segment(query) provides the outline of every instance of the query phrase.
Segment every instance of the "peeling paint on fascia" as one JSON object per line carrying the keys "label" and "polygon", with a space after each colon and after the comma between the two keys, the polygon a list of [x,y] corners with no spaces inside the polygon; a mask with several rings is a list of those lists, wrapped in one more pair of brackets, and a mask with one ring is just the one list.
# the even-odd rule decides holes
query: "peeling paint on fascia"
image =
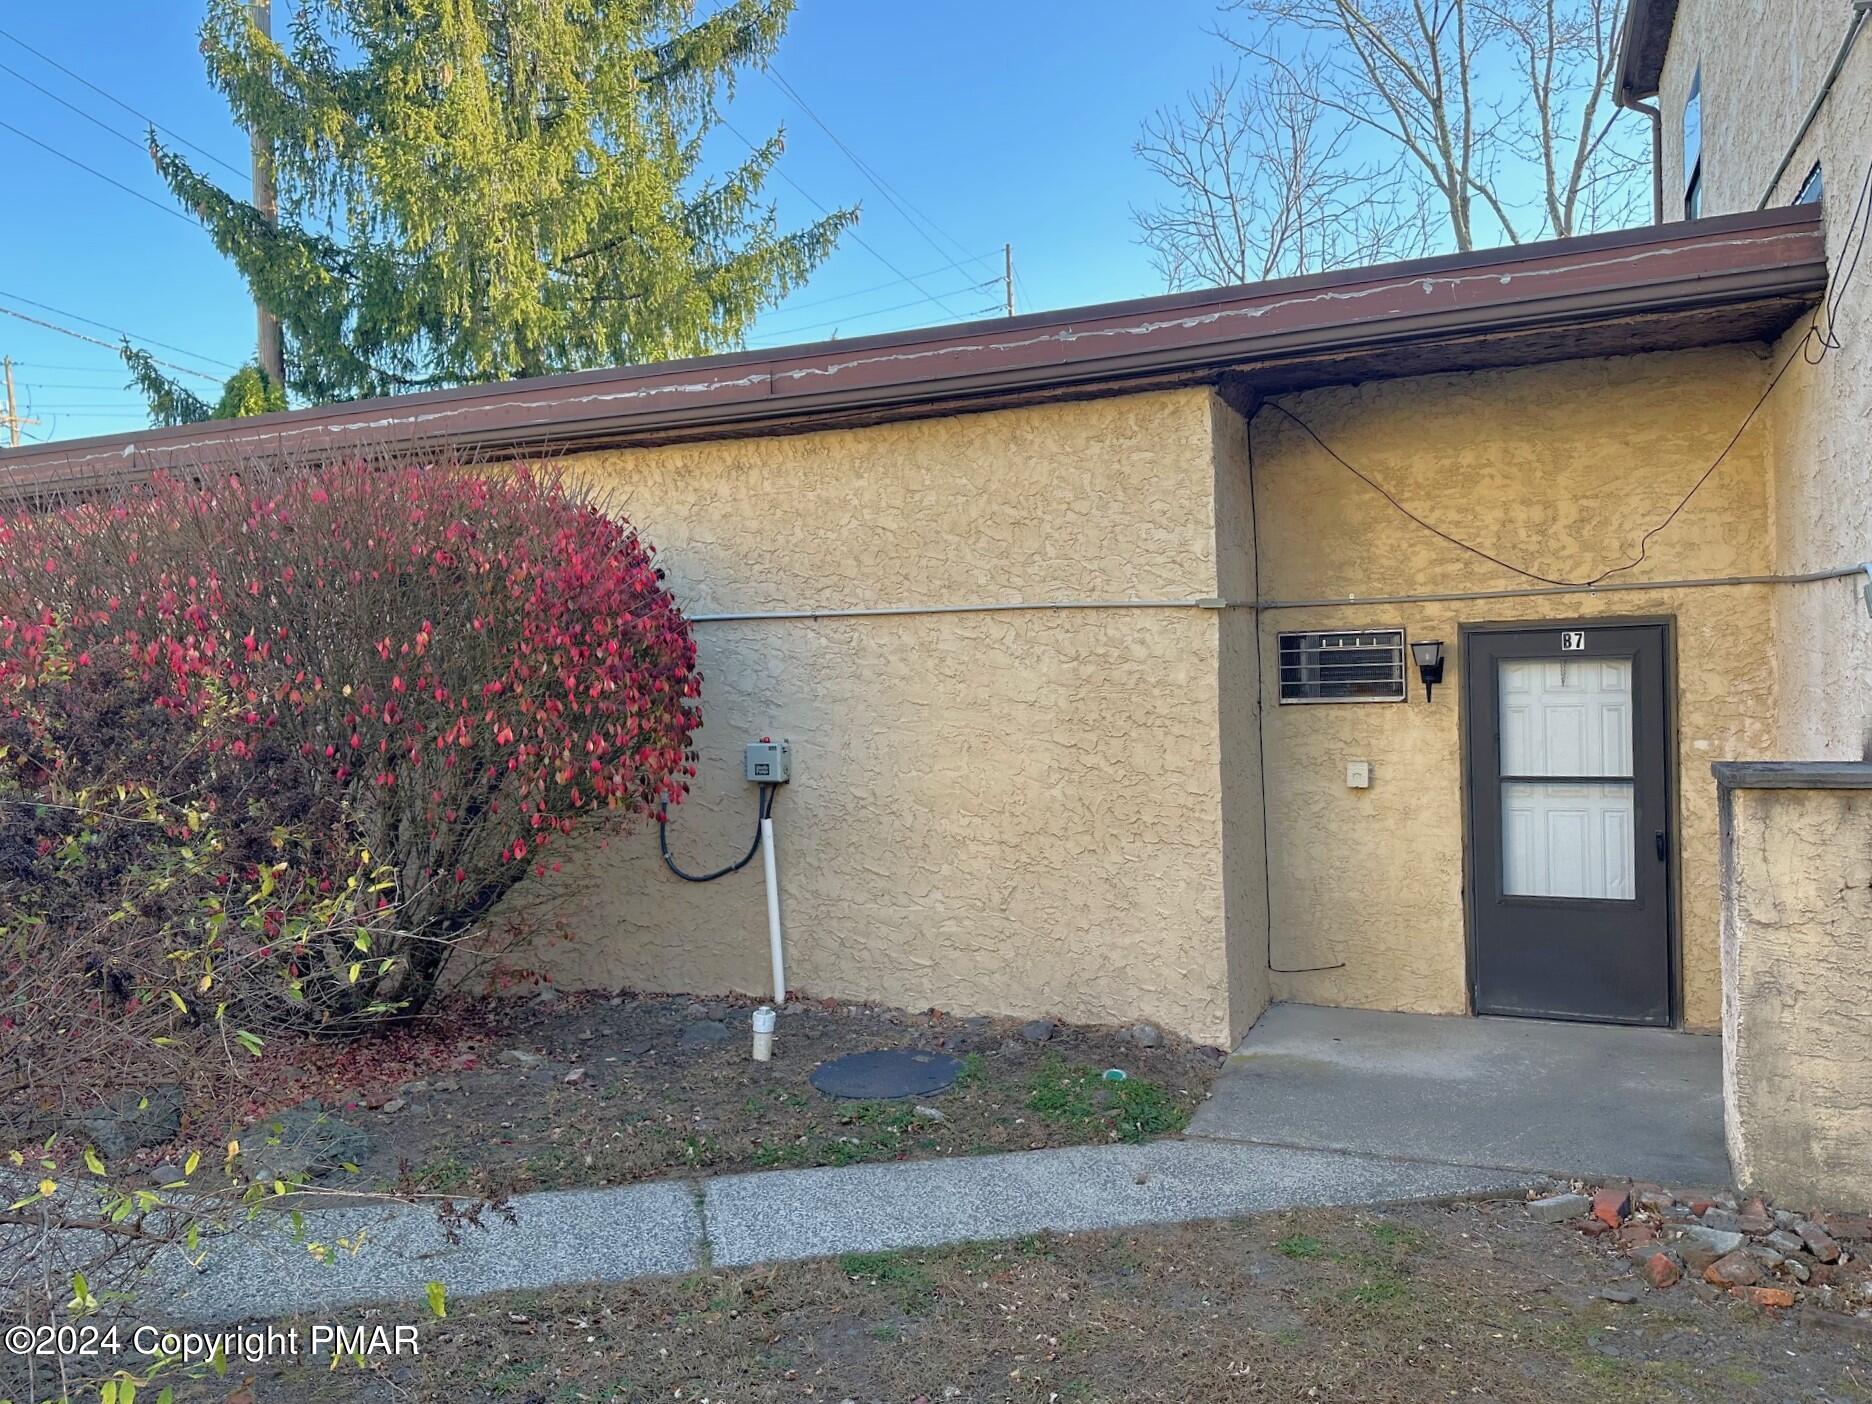
{"label": "peeling paint on fascia", "polygon": [[[1216,308],[1184,316],[1154,318],[1124,325],[1086,328],[1059,327],[1030,335],[878,351],[779,372],[763,369],[733,377],[600,389],[577,395],[486,399],[427,410],[388,410],[369,418],[191,439],[172,448],[132,442],[114,450],[99,450],[64,458],[67,471],[111,460],[132,461],[144,453],[235,451],[331,434],[404,433],[465,416],[517,410],[540,410],[559,417],[568,407],[617,405],[674,396],[685,397],[838,376],[868,367],[902,364],[988,352],[1016,352],[1049,345],[1066,346],[1102,338],[1130,338],[1263,318],[1280,310],[1312,304],[1352,304],[1417,286],[1427,297],[1440,290],[1481,283],[1501,286],[1595,269],[1637,265],[1656,258],[1680,255],[1686,248],[1765,247],[1789,241],[1812,242],[1812,231],[1795,230],[1734,238],[1717,243],[1667,244],[1582,263],[1520,271],[1474,270],[1432,276],[1418,275],[1360,288],[1322,290],[1244,306]],[[532,426],[536,432],[547,429],[544,422]]]}
{"label": "peeling paint on fascia", "polygon": [[[775,379],[799,381],[811,377],[832,376],[863,367],[986,352],[1013,352],[1049,345],[1070,345],[1097,338],[1131,337],[1217,325],[1238,319],[1253,320],[1287,308],[1322,303],[1352,303],[1419,285],[1427,297],[1440,289],[1484,282],[1500,285],[1592,269],[1625,266],[1682,252],[1681,245],[1669,245],[1591,262],[1513,272],[1473,272],[1432,277],[1417,276],[1358,289],[1331,289],[1243,307],[1219,308],[1183,317],[1161,318],[1119,326],[1076,329],[1070,326],[1026,337],[890,351],[776,373]],[[1752,247],[1793,239],[1811,242],[1810,231],[1731,240],[1702,248],[1741,246]]]}
{"label": "peeling paint on fascia", "polygon": [[765,370],[736,378],[599,391],[577,396],[556,395],[543,399],[501,399],[427,411],[384,414],[373,418],[339,422],[326,422],[246,434],[230,434],[207,439],[194,438],[172,450],[161,448],[146,450],[138,443],[127,444],[113,454],[92,454],[66,460],[69,466],[78,466],[99,457],[132,459],[142,452],[196,451],[220,447],[241,447],[315,435],[377,431],[398,431],[467,414],[480,414],[492,409],[511,410],[515,409],[562,410],[566,407],[645,399],[666,394],[697,394],[751,387],[770,382],[771,376]]}

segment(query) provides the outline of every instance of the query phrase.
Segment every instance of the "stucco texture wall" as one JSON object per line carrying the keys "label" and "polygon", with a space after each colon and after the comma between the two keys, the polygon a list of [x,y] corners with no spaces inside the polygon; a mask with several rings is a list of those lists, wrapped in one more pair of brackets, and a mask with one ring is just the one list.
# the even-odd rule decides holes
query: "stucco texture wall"
{"label": "stucco texture wall", "polygon": [[[1494,621],[1667,616],[1675,620],[1679,746],[1679,891],[1684,1023],[1710,1029],[1720,1021],[1715,797],[1708,762],[1764,756],[1772,743],[1775,687],[1769,587],[1748,586],[1446,602],[1266,609],[1260,621],[1263,672],[1272,695],[1278,631],[1403,626],[1409,638],[1445,641],[1446,678],[1427,705],[1413,668],[1407,703],[1265,707],[1265,745],[1272,852],[1273,964],[1341,968],[1274,977],[1274,998],[1447,1013],[1466,1009],[1461,626]],[[1762,385],[1765,363],[1756,349],[1720,348],[1326,389],[1281,399],[1334,449],[1432,524],[1499,557],[1551,578],[1578,579],[1631,558],[1645,530],[1662,521],[1734,432]],[[1262,599],[1292,601],[1524,588],[1534,584],[1449,544],[1402,514],[1270,407],[1251,422]],[[1754,429],[1623,580],[1669,580],[1760,573],[1769,567],[1767,431]],[[1346,761],[1372,762],[1370,789],[1347,788]]]}
{"label": "stucco texture wall", "polygon": [[1725,1001],[1724,1018],[1725,1098],[1729,1152],[1740,1183],[1791,1203],[1861,1210],[1872,1198],[1872,1044],[1865,1038],[1865,1014],[1872,988],[1872,794],[1865,790],[1747,789],[1733,791],[1729,860],[1733,898],[1724,930]]}
{"label": "stucco texture wall", "polygon": [[[1094,1023],[1147,1019],[1194,1038],[1222,1043],[1232,1034],[1223,867],[1217,611],[1119,609],[697,624],[704,681],[699,784],[672,818],[672,848],[689,869],[717,867],[746,849],[754,821],[753,789],[741,779],[741,744],[763,733],[791,739],[795,774],[774,808],[790,984],[803,992],[970,1013],[1045,1013]],[[1218,592],[1211,395],[1193,389],[798,436],[723,441],[587,456],[576,463],[657,546],[676,595],[691,613],[1047,600],[1212,597]],[[531,956],[564,984],[759,992],[769,983],[761,867],[703,886],[682,883],[662,869],[652,831],[580,855],[560,924],[574,939],[544,941]]]}
{"label": "stucco texture wall", "polygon": [[[1703,211],[1709,215],[1754,209],[1822,83],[1852,16],[1847,0],[1812,0],[1764,6],[1757,0],[1681,0],[1660,85],[1666,211],[1681,218],[1684,174],[1683,111],[1693,79],[1701,67]],[[1872,437],[1872,270],[1863,265],[1838,306],[1838,346],[1813,366],[1800,353],[1805,321],[1775,347],[1775,362],[1792,357],[1790,371],[1764,412],[1773,444],[1772,536],[1777,570],[1792,573],[1832,569],[1872,559],[1872,477],[1865,450]],[[1781,589],[1775,596],[1775,646],[1784,688],[1776,751],[1790,758],[1855,759],[1872,755],[1872,693],[1862,682],[1872,671],[1872,639],[1855,580]],[[1872,31],[1862,33],[1817,119],[1769,196],[1770,205],[1791,202],[1816,160],[1823,166],[1827,263],[1837,279],[1849,257],[1848,228],[1872,158]]]}
{"label": "stucco texture wall", "polygon": [[1231,1029],[1238,1033],[1250,1027],[1271,998],[1268,946],[1270,909],[1268,901],[1269,858],[1263,815],[1261,734],[1263,699],[1256,612],[1244,603],[1255,599],[1256,569],[1247,423],[1241,414],[1218,398],[1212,402],[1219,597],[1235,604],[1218,618],[1218,728],[1223,834],[1223,869]]}

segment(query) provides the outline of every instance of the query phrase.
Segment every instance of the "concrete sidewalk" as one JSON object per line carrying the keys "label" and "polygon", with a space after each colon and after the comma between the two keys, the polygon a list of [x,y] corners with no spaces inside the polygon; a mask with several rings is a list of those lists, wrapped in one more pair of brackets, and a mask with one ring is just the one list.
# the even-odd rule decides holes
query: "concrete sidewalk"
{"label": "concrete sidewalk", "polygon": [[1301,1206],[1354,1205],[1462,1195],[1511,1194],[1552,1175],[1651,1178],[1678,1186],[1717,1186],[1731,1179],[1722,1137],[1719,1040],[1659,1031],[1521,1020],[1440,1018],[1278,1004],[1250,1031],[1182,1140],[795,1171],[530,1195],[513,1201],[516,1224],[490,1214],[451,1245],[431,1207],[396,1205],[306,1212],[304,1237],[329,1245],[364,1234],[363,1248],[322,1265],[284,1233],[234,1236],[210,1249],[199,1272],[176,1255],[162,1265],[158,1299],[180,1317],[211,1323],[376,1302],[419,1302],[432,1279],[459,1297],[846,1253],[1222,1218]]}
{"label": "concrete sidewalk", "polygon": [[1345,1205],[1522,1191],[1533,1177],[1494,1170],[1311,1150],[1191,1141],[1167,1141],[799,1171],[776,1171],[600,1190],[539,1193],[513,1200],[514,1225],[488,1213],[485,1229],[464,1228],[459,1244],[449,1244],[432,1208],[403,1205],[324,1209],[304,1214],[304,1237],[327,1245],[364,1233],[362,1249],[321,1265],[285,1232],[238,1235],[209,1246],[200,1271],[176,1255],[159,1263],[150,1298],[179,1319],[210,1324],[376,1302],[421,1302],[427,1281],[442,1281],[453,1297],[596,1282],[843,1253],[1229,1217],[1299,1206]]}
{"label": "concrete sidewalk", "polygon": [[1251,1144],[1272,1144],[1583,1177],[1629,1177],[1688,1187],[1724,1187],[1732,1178],[1724,1140],[1720,1038],[1666,1030],[1505,1018],[1433,1016],[1281,1004],[1270,1007],[1230,1057],[1208,1101],[1198,1109],[1187,1134]]}

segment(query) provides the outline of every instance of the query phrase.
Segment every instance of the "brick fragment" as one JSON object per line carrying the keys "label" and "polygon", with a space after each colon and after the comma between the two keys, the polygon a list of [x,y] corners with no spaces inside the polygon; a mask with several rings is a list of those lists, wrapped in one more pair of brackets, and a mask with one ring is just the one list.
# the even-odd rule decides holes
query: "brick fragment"
{"label": "brick fragment", "polygon": [[1632,1222],[1628,1223],[1617,1231],[1617,1240],[1622,1247],[1631,1248],[1654,1241],[1658,1237],[1657,1230],[1649,1224]]}
{"label": "brick fragment", "polygon": [[1872,1215],[1835,1213],[1816,1215],[1814,1221],[1836,1239],[1859,1240],[1872,1239]]}
{"label": "brick fragment", "polygon": [[1705,1280],[1715,1285],[1725,1287],[1747,1286],[1759,1282],[1764,1270],[1763,1265],[1757,1258],[1743,1251],[1735,1251],[1710,1264],[1703,1272]]}
{"label": "brick fragment", "polygon": [[1842,1254],[1839,1244],[1818,1224],[1806,1220],[1796,1224],[1795,1231],[1815,1258],[1824,1263],[1837,1262]]}
{"label": "brick fragment", "polygon": [[1737,1295],[1762,1307],[1786,1308],[1794,1306],[1795,1296],[1790,1289],[1779,1287],[1748,1286],[1736,1288]]}
{"label": "brick fragment", "polygon": [[1601,1189],[1593,1196],[1591,1214],[1609,1227],[1615,1228],[1622,1224],[1631,1212],[1631,1197],[1629,1191],[1621,1187],[1607,1187]]}
{"label": "brick fragment", "polygon": [[1640,1269],[1641,1274],[1652,1288],[1660,1290],[1667,1289],[1681,1279],[1683,1272],[1681,1264],[1668,1252],[1657,1252],[1644,1261]]}

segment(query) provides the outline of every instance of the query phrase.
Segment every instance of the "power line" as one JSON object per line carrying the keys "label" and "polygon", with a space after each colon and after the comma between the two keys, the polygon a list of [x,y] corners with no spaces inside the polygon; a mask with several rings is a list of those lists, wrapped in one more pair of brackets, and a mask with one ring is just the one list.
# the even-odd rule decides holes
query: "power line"
{"label": "power line", "polygon": [[[0,315],[5,315],[83,341],[115,351],[120,349],[109,342],[0,305]],[[221,383],[225,377],[219,376],[158,358],[152,357],[154,363],[176,371],[216,383]]]}
{"label": "power line", "polygon": [[[123,401],[100,402],[35,402],[35,408],[53,411],[77,412],[96,411],[142,414],[133,404],[127,405]],[[45,389],[45,385],[26,387],[32,389]]]}
{"label": "power line", "polygon": [[[72,389],[99,392],[108,390],[112,387],[98,383],[46,381],[35,381],[35,386],[40,389]],[[14,361],[15,367],[23,367],[26,363]],[[118,375],[123,373],[120,369]]]}
{"label": "power line", "polygon": [[[766,70],[768,76],[833,142],[838,148],[906,221],[941,256],[951,259],[951,267],[957,266],[951,257],[922,226],[911,212],[915,207],[886,179],[842,140],[793,87],[776,68],[769,66]],[[916,213],[932,228],[942,233],[958,251],[967,254],[962,245],[919,209]]]}
{"label": "power line", "polygon": [[[884,315],[922,305],[929,299],[919,298],[902,303],[795,326],[764,329],[763,335],[791,336],[796,333]],[[959,296],[998,285],[999,280],[990,280],[979,284],[947,291],[946,296]]]}
{"label": "power line", "polygon": [[15,367],[30,367],[36,370],[47,370],[96,374],[113,374],[118,372],[116,367],[78,365],[15,360]]}
{"label": "power line", "polygon": [[199,226],[199,221],[151,197],[0,119],[0,127],[158,210],[193,226]]}
{"label": "power line", "polygon": [[[790,300],[774,310],[783,313],[800,311],[881,291],[897,286],[908,280],[899,278],[890,280],[863,288],[804,302],[795,302]],[[949,271],[949,265],[917,274],[916,277],[933,277],[937,274]],[[996,256],[995,254],[972,255],[968,262],[984,262]]]}
{"label": "power line", "polygon": [[245,169],[223,159],[205,148],[158,122],[154,118],[125,102],[109,91],[85,78],[8,31],[0,28],[0,38],[5,38],[118,107],[183,145],[214,161],[243,179],[248,175]]}
{"label": "power line", "polygon": [[[238,365],[210,355],[152,338],[17,294],[0,289],[0,299],[27,305],[56,316],[115,333],[134,342],[165,349],[216,365],[224,366],[230,372],[241,369]],[[99,342],[94,338],[82,338],[116,351],[116,347],[110,343]]]}
{"label": "power line", "polygon": [[[813,330],[817,327],[842,325],[846,321],[859,319],[855,317],[846,319],[837,319],[805,327],[791,329],[777,334],[781,340],[763,340],[749,343],[750,349],[764,349],[788,344],[791,337],[797,332]],[[1000,312],[1000,304],[996,303],[964,313],[956,314],[944,321],[919,324],[916,328],[904,329],[911,330],[941,326],[995,315]],[[880,309],[875,315],[903,309],[899,308]],[[915,306],[921,303],[908,303],[901,306]]]}
{"label": "power line", "polygon": [[[928,292],[917,279],[905,273],[867,241],[854,227],[849,232],[854,242],[868,252],[901,280],[910,283],[930,301],[935,301],[953,316],[961,316],[935,295]],[[774,166],[775,173],[805,199],[829,217],[832,211],[802,187],[782,168]],[[719,118],[723,126],[757,154],[761,150],[724,116]]]}
{"label": "power line", "polygon": [[126,134],[8,65],[0,62],[0,72],[4,72],[34,89],[107,133],[143,152],[147,152],[146,144]]}

